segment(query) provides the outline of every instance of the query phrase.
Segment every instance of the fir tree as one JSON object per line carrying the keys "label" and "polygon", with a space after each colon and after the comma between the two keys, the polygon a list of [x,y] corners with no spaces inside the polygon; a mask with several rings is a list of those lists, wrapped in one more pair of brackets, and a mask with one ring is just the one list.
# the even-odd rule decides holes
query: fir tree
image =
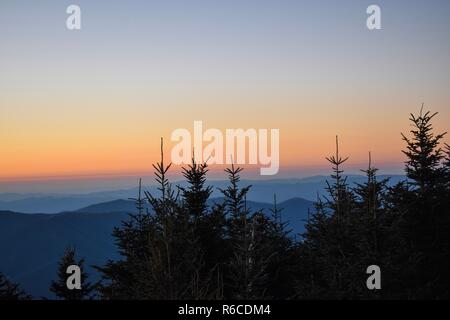
{"label": "fir tree", "polygon": [[153,218],[146,209],[146,200],[142,196],[142,180],[139,178],[138,194],[137,198],[131,198],[135,203],[136,209],[136,213],[128,215],[128,219],[121,222],[121,226],[113,228],[113,236],[116,240],[116,245],[121,256],[122,260],[117,261],[109,260],[104,267],[95,266],[102,276],[102,282],[96,287],[103,299],[143,299],[147,297],[151,297],[152,286],[146,281],[148,277],[141,277],[148,269],[145,260],[148,255],[148,247],[149,236],[153,222]]}
{"label": "fir tree", "polygon": [[19,285],[8,280],[5,275],[3,275],[0,271],[0,301],[3,300],[27,300],[31,299],[31,296],[25,293],[19,286]]}
{"label": "fir tree", "polygon": [[297,258],[295,248],[295,243],[291,235],[291,230],[288,228],[289,222],[283,219],[283,208],[279,207],[276,195],[274,195],[273,207],[270,210],[270,218],[265,220],[263,227],[264,231],[261,244],[264,249],[263,255],[270,258],[266,269],[267,275],[266,281],[267,285],[266,297],[277,299],[288,299],[295,295],[295,274],[297,271]]}
{"label": "fir tree", "polygon": [[[357,183],[353,190],[356,198],[353,216],[353,222],[354,226],[350,226],[356,235],[357,239],[356,243],[359,254],[357,268],[361,270],[370,265],[379,265],[385,273],[389,267],[385,261],[386,254],[390,249],[390,245],[389,241],[391,237],[388,231],[388,226],[390,221],[386,219],[385,200],[386,196],[388,179],[378,180],[377,175],[378,169],[372,166],[372,157],[370,151],[367,169],[361,171],[365,173],[367,180],[363,183]],[[371,292],[362,286],[357,294],[359,297],[368,298],[372,298],[380,293],[376,291]]]}
{"label": "fir tree", "polygon": [[325,298],[329,288],[328,282],[325,274],[327,269],[326,265],[327,261],[325,256],[329,250],[327,242],[327,231],[330,220],[330,216],[327,212],[326,205],[318,195],[315,204],[315,210],[312,214],[308,216],[308,220],[305,226],[305,232],[301,235],[302,239],[298,245],[296,251],[298,258],[298,268],[296,284],[296,298],[303,299],[314,299]]}
{"label": "fir tree", "polygon": [[227,280],[230,291],[230,297],[236,299],[260,299],[264,297],[266,289],[265,282],[267,278],[267,268],[270,257],[264,255],[261,237],[261,226],[265,224],[264,216],[259,212],[252,213],[247,206],[246,196],[252,186],[239,187],[240,177],[240,172],[244,169],[232,166],[224,171],[228,173],[229,185],[226,189],[221,190],[225,198],[226,212],[228,216],[228,234],[232,249],[232,256],[228,264],[229,275]]}
{"label": "fir tree", "polygon": [[[57,298],[65,300],[80,300],[91,299],[94,287],[91,283],[87,281],[88,275],[84,269],[84,259],[76,260],[76,249],[68,247],[65,251],[58,265],[57,273],[58,279],[51,282],[50,291],[54,293]],[[69,289],[67,285],[67,280],[70,275],[67,272],[68,267],[72,265],[76,265],[80,268],[81,272],[81,289]]]}
{"label": "fir tree", "polygon": [[410,120],[414,128],[410,132],[413,136],[412,140],[402,133],[403,140],[407,143],[407,149],[402,152],[407,156],[406,167],[406,172],[408,176],[419,189],[420,195],[430,195],[440,183],[443,177],[443,171],[441,164],[444,157],[442,148],[439,145],[446,133],[439,134],[435,135],[433,132],[432,121],[437,114],[428,112],[423,113],[423,104],[420,113],[417,117],[411,113]]}
{"label": "fir tree", "polygon": [[[136,200],[138,215],[131,215],[129,220],[123,222],[121,228],[116,228],[113,235],[116,239],[123,259],[119,261],[109,261],[105,267],[97,268],[101,271],[103,278],[101,291],[105,298],[114,299],[198,299],[207,297],[209,284],[202,273],[203,263],[202,249],[199,245],[194,222],[192,216],[196,215],[190,207],[186,206],[186,199],[180,199],[167,178],[167,173],[171,165],[164,164],[163,142],[161,139],[161,161],[153,166],[160,195],[157,196],[145,191],[145,199],[149,204],[152,214],[142,214],[142,204],[140,195]],[[197,189],[188,196],[191,205],[198,205],[195,202],[197,198]]]}
{"label": "fir tree", "polygon": [[208,204],[206,204],[212,192],[212,186],[205,187],[206,179],[206,175],[208,171],[207,163],[200,164],[196,163],[194,158],[192,158],[192,163],[186,167],[182,167],[182,173],[188,184],[188,188],[179,187],[184,202],[183,204],[189,212],[190,216],[195,220],[202,217],[206,214]]}
{"label": "fir tree", "polygon": [[449,220],[450,214],[448,203],[445,198],[446,191],[445,168],[442,164],[444,156],[440,143],[446,133],[434,135],[433,131],[432,122],[437,113],[423,112],[423,106],[418,116],[411,115],[410,120],[413,126],[411,132],[412,138],[408,138],[402,134],[403,139],[406,143],[406,150],[402,151],[407,156],[406,167],[406,173],[411,182],[412,187],[408,194],[407,212],[402,218],[402,231],[405,235],[410,251],[415,252],[418,256],[415,272],[411,281],[410,296],[414,298],[443,297],[449,295],[448,289],[449,270],[450,266],[448,257],[450,250],[448,235],[450,231]]}
{"label": "fir tree", "polygon": [[[179,187],[181,193],[182,205],[189,215],[192,231],[194,236],[192,245],[197,248],[197,255],[201,256],[201,265],[198,272],[198,281],[208,288],[206,293],[208,297],[214,297],[219,298],[223,291],[222,284],[215,282],[213,278],[223,278],[223,266],[226,261],[226,257],[229,249],[225,240],[226,222],[224,206],[221,204],[215,204],[209,205],[208,201],[212,192],[212,186],[206,186],[206,176],[208,171],[208,167],[206,163],[198,164],[193,157],[192,162],[186,167],[182,167],[182,172],[187,183],[187,187]],[[216,249],[221,247],[221,251]]]}
{"label": "fir tree", "polygon": [[374,221],[377,219],[378,211],[382,209],[383,205],[383,196],[387,188],[387,184],[390,179],[384,179],[380,181],[377,181],[377,175],[378,169],[372,166],[372,160],[371,153],[369,153],[369,159],[368,168],[365,170],[360,170],[366,175],[367,179],[365,183],[361,184],[357,183],[357,186],[354,191],[358,200],[358,205],[361,210],[369,217]]}
{"label": "fir tree", "polygon": [[361,216],[357,214],[355,196],[343,176],[342,164],[346,162],[348,158],[342,158],[339,153],[339,144],[336,136],[336,154],[326,159],[331,163],[333,171],[331,175],[332,183],[327,182],[327,188],[328,196],[324,202],[319,198],[316,204],[316,211],[310,218],[303,236],[303,242],[298,246],[302,264],[301,269],[304,274],[300,276],[298,288],[298,296],[305,298],[356,298],[361,297],[363,285],[363,262],[366,255],[363,251],[366,247],[362,245],[360,236],[362,233]]}
{"label": "fir tree", "polygon": [[149,263],[152,268],[151,272],[160,298],[165,299],[200,299],[207,294],[207,284],[204,283],[200,273],[203,264],[201,248],[197,246],[198,241],[191,218],[191,213],[179,198],[179,194],[174,191],[166,176],[171,164],[165,166],[163,150],[161,142],[161,162],[154,166],[156,179],[160,186],[161,197],[157,198],[147,192],[145,194],[155,214],[155,227],[150,240],[150,250]]}
{"label": "fir tree", "polygon": [[339,153],[339,143],[337,135],[336,138],[336,154],[326,158],[326,159],[332,166],[333,173],[331,174],[332,184],[328,180],[326,189],[330,198],[327,198],[327,204],[331,210],[333,210],[335,216],[338,220],[346,213],[351,209],[353,199],[352,194],[348,189],[347,178],[342,175],[343,171],[342,166],[348,159],[348,157],[342,158]]}

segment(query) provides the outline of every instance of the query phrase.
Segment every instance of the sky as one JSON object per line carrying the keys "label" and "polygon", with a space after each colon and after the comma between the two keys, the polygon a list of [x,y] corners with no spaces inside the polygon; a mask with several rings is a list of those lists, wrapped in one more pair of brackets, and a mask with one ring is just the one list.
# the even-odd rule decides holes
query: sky
{"label": "sky", "polygon": [[[401,173],[403,157],[401,151],[404,146],[400,133],[409,131],[408,114],[419,112],[421,104],[440,115],[434,123],[437,132],[450,130],[450,1],[395,0],[293,1],[285,0],[169,1],[91,1],[81,0],[61,1],[1,0],[0,7],[0,188],[19,181],[89,179],[135,176],[151,173],[151,164],[158,160],[160,137],[166,139],[165,150],[170,154],[170,135],[177,127],[192,130],[194,120],[201,120],[206,128],[276,128],[280,130],[280,169],[278,177],[304,176],[329,172],[325,157],[334,152],[335,135],[339,135],[341,152],[350,158],[347,165],[349,171],[365,168],[370,150],[376,165],[386,173]],[[73,3],[81,7],[82,30],[71,31],[66,28],[66,8]],[[366,26],[366,8],[372,4],[380,5],[382,29],[370,31]]]}

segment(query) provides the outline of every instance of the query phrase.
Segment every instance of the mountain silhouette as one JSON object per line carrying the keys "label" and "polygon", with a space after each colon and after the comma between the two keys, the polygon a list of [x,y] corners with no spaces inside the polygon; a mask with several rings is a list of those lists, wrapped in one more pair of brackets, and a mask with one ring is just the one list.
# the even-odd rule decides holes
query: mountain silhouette
{"label": "mountain silhouette", "polygon": [[[138,191],[136,187],[128,189],[96,192],[77,194],[28,194],[0,193],[0,210],[28,213],[34,213],[38,212],[47,213],[56,213],[66,211],[75,211],[81,208],[105,202],[135,197]],[[252,190],[247,200],[258,202],[271,202],[275,193],[277,194],[277,198],[280,202],[299,197],[312,201],[317,200],[317,194],[323,195],[326,187],[326,180],[330,178],[323,176],[315,176],[304,178],[261,180],[242,180],[242,185],[252,185]],[[213,188],[212,198],[217,198],[222,196],[218,188],[226,188],[227,181],[218,180],[208,182]],[[364,183],[366,179],[363,175],[348,175],[347,180],[350,186],[355,186],[355,183]],[[405,176],[399,175],[385,176],[380,174],[379,179],[390,178],[389,185],[394,185],[400,181],[405,180]],[[159,194],[155,186],[145,186],[144,189],[149,191],[153,194]],[[186,186],[185,181],[174,182],[174,185]]]}

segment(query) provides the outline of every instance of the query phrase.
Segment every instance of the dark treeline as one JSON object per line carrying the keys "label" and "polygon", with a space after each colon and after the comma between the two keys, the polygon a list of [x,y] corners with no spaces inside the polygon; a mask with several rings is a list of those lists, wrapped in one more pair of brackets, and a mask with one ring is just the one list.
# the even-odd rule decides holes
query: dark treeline
{"label": "dark treeline", "polygon": [[[408,136],[404,136],[407,180],[390,187],[387,180],[380,180],[370,158],[365,173],[367,182],[353,186],[347,184],[342,167],[347,159],[340,156],[336,138],[336,153],[327,159],[333,168],[325,197],[318,197],[315,211],[309,213],[305,232],[300,235],[292,234],[283,218],[282,208],[278,208],[275,197],[272,212],[252,211],[246,204],[246,197],[252,186],[240,186],[241,168],[233,166],[227,169],[229,184],[222,192],[224,200],[212,206],[206,204],[213,190],[206,185],[207,165],[194,162],[182,170],[188,185],[185,189],[171,185],[166,176],[170,166],[165,164],[161,147],[161,161],[154,166],[160,195],[139,191],[136,202],[136,212],[112,232],[122,258],[118,261],[109,261],[103,266],[94,267],[101,273],[101,281],[79,295],[70,295],[62,287],[66,276],[60,263],[59,280],[52,283],[52,291],[60,298],[81,299],[95,296],[103,299],[450,299],[450,147],[441,144],[444,134],[434,134],[431,122],[436,114],[422,112],[417,116],[411,115],[412,130]],[[366,270],[372,264],[381,268],[381,290],[369,290],[366,285],[367,276]],[[0,276],[0,299],[8,295],[8,288],[17,299],[25,294]],[[152,209],[150,214],[145,208],[149,204]],[[67,252],[61,263],[68,259]]]}

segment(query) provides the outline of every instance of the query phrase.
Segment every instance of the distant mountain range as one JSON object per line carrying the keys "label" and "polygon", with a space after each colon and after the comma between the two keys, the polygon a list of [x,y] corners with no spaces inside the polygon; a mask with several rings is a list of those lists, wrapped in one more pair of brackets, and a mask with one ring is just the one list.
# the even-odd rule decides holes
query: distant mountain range
{"label": "distant mountain range", "polygon": [[[35,297],[52,297],[48,289],[51,280],[55,277],[58,260],[67,246],[75,246],[80,257],[85,257],[87,265],[102,265],[109,259],[115,259],[119,258],[111,233],[114,227],[120,225],[120,221],[126,219],[128,214],[136,211],[133,201],[121,199],[95,204],[70,212],[63,212],[55,214],[27,214],[8,211],[0,211],[0,271],[16,282]],[[313,209],[313,202],[300,198],[293,198],[279,203],[278,207],[283,209],[282,213],[283,221],[288,221],[293,236],[303,231],[308,209]],[[254,210],[262,210],[268,214],[273,205],[269,203],[248,201],[248,206]],[[93,269],[89,268],[88,272],[97,280],[97,276]],[[222,198],[214,198],[209,203],[222,201]],[[272,199],[272,194],[267,200]]]}
{"label": "distant mountain range", "polygon": [[[112,201],[118,199],[128,199],[137,195],[137,188],[130,189],[98,192],[79,194],[38,194],[0,193],[0,210],[8,210],[17,212],[30,213],[42,212],[45,213],[56,213],[66,211],[74,211],[80,208],[104,202]],[[310,178],[294,179],[262,180],[243,180],[241,185],[252,185],[252,188],[248,196],[248,200],[258,202],[271,202],[275,193],[279,201],[285,201],[293,198],[300,197],[311,201],[315,201],[318,194],[323,195],[328,177],[322,176],[308,177]],[[222,196],[218,188],[226,188],[228,181],[208,181],[214,190],[212,196],[216,198]],[[355,184],[364,182],[366,178],[361,175],[350,175],[347,180],[351,186]],[[389,176],[391,183],[392,185],[406,178],[400,175]],[[158,192],[155,186],[149,186],[144,188],[154,194]],[[175,182],[174,185],[185,186],[185,182]],[[380,179],[387,178],[388,176],[379,176]]]}

